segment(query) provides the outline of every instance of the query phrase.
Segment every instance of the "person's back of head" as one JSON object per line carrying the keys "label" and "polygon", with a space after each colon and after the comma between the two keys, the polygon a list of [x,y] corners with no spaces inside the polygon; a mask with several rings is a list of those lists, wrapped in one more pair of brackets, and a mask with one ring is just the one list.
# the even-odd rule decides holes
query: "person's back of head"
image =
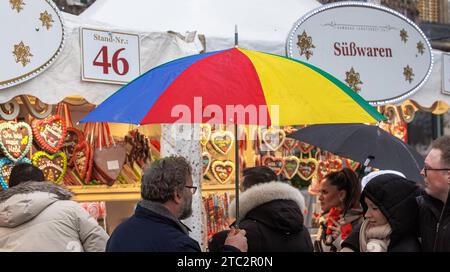
{"label": "person's back of head", "polygon": [[252,167],[244,169],[243,174],[244,179],[242,183],[243,190],[245,190],[257,184],[272,182],[277,180],[277,176],[273,170],[266,166],[259,166],[255,167]]}
{"label": "person's back of head", "polygon": [[161,203],[165,203],[173,198],[173,193],[177,191],[181,191],[185,189],[187,178],[192,174],[192,170],[190,165],[185,158],[172,156],[163,158],[156,161],[147,169],[146,169],[142,178],[141,191],[141,196],[143,199]]}
{"label": "person's back of head", "polygon": [[11,171],[8,187],[13,187],[18,185],[24,182],[32,181],[36,182],[40,182],[45,181],[45,178],[43,172],[37,167],[31,164],[25,163],[19,163],[14,166]]}
{"label": "person's back of head", "polygon": [[343,190],[346,192],[344,201],[344,205],[346,209],[357,208],[359,207],[359,202],[361,191],[361,185],[357,178],[356,174],[352,170],[348,168],[343,168],[342,170],[328,174],[325,178],[331,185],[336,186],[339,191]]}

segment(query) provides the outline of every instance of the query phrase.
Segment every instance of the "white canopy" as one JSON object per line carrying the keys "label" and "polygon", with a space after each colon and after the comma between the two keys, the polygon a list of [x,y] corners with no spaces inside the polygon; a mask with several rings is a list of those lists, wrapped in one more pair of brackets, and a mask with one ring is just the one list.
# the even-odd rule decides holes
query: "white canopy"
{"label": "white canopy", "polygon": [[234,46],[234,35],[235,25],[238,25],[239,39],[239,46],[245,48],[278,54],[285,55],[285,43],[288,33],[299,18],[311,10],[322,5],[314,0],[285,0],[281,1],[269,0],[246,0],[242,1],[236,0],[219,1],[205,0],[168,0],[164,1],[156,0],[98,0],[81,14],[82,18],[111,23],[115,25],[130,29],[135,29],[143,31],[166,31],[170,30],[182,33],[189,31],[195,31],[206,36],[206,47],[207,51],[226,49]]}
{"label": "white canopy", "polygon": [[[424,107],[430,108],[436,101],[440,101],[445,102],[450,107],[450,95],[444,94],[442,92],[443,87],[442,86],[443,71],[442,70],[442,56],[443,52],[438,50],[433,50],[433,55],[434,61],[432,73],[431,73],[429,78],[419,91],[412,95],[409,99],[415,101],[420,105]],[[448,74],[446,78],[450,77]]]}
{"label": "white canopy", "polygon": [[[35,78],[13,87],[7,88],[0,91],[0,104],[6,102],[19,95],[31,95],[36,97],[45,103],[50,104],[55,104],[70,96],[81,96],[91,103],[98,104],[120,88],[122,85],[81,81],[81,58],[80,51],[79,30],[80,26],[116,31],[136,33],[135,30],[113,26],[105,23],[99,23],[62,12],[62,16],[64,20],[66,32],[66,38],[63,50],[52,65],[45,71]],[[156,66],[177,58],[198,53],[203,49],[201,44],[198,40],[195,42],[186,42],[176,35],[169,34],[166,32],[138,32],[140,37],[141,65],[141,71],[144,72]]]}

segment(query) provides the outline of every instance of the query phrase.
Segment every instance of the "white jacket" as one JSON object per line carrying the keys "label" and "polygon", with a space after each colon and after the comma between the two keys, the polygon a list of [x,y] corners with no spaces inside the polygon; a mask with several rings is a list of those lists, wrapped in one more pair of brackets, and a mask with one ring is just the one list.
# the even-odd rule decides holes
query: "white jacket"
{"label": "white jacket", "polygon": [[0,251],[43,251],[47,252],[54,251],[60,252],[67,251],[104,251],[109,237],[102,227],[77,203],[70,200],[72,192],[50,182],[26,182],[0,192]]}

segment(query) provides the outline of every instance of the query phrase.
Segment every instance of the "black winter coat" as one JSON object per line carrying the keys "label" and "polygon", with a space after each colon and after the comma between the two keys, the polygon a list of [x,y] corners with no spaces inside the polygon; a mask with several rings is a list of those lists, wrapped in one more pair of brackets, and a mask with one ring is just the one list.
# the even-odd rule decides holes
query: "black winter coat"
{"label": "black winter coat", "polygon": [[[365,197],[369,198],[380,210],[386,218],[392,230],[390,237],[390,242],[388,248],[388,252],[415,252],[420,251],[420,244],[417,238],[417,226],[416,222],[418,215],[418,206],[415,199],[417,192],[417,188],[416,183],[392,174],[384,174],[373,178],[366,186],[362,192],[360,200],[364,213],[368,210],[364,200]],[[353,251],[360,252],[359,239],[359,234],[360,226],[357,226],[342,244],[342,247],[350,247]]]}
{"label": "black winter coat", "polygon": [[[303,212],[305,208],[304,200],[303,196],[299,190],[285,183],[274,181],[276,182],[265,183],[253,186],[240,195],[240,214],[242,219],[240,222],[239,228],[245,229],[248,245],[248,252],[274,251],[289,252],[287,251],[308,252],[313,252],[313,247],[310,235],[304,224]],[[230,213],[235,212],[234,203],[230,207]]]}
{"label": "black winter coat", "polygon": [[448,199],[445,206],[443,202],[430,196],[424,192],[422,195],[417,197],[417,201],[419,206],[419,215],[418,219],[419,231],[419,235],[421,238],[422,246],[422,250],[427,252],[440,251],[450,252],[450,203]]}
{"label": "black winter coat", "polygon": [[[134,215],[119,225],[112,234],[107,244],[106,251],[109,252],[201,252],[198,242],[191,238],[187,234],[187,228],[182,225],[178,220],[138,205]],[[168,209],[165,214],[169,214]]]}

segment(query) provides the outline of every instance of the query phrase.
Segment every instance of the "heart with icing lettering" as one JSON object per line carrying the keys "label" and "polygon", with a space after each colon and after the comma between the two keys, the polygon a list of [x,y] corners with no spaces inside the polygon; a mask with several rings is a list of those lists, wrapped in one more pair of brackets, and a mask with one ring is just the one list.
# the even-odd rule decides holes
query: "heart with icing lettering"
{"label": "heart with icing lettering", "polygon": [[33,137],[31,127],[27,123],[23,122],[15,123],[11,122],[0,123],[0,146],[5,156],[14,162],[15,162],[26,156],[29,151],[32,144]]}
{"label": "heart with icing lettering", "polygon": [[203,152],[202,155],[202,174],[205,175],[208,171],[210,167],[211,163],[211,157],[210,153],[206,152]]}
{"label": "heart with icing lettering", "polygon": [[228,131],[217,131],[211,134],[211,141],[214,148],[222,154],[227,154],[230,150],[234,141],[234,135],[232,132]]}
{"label": "heart with icing lettering", "polygon": [[310,153],[314,148],[314,146],[304,142],[299,141],[298,146],[298,150],[299,148],[300,152],[305,153]]}
{"label": "heart with icing lettering", "polygon": [[298,145],[298,141],[294,139],[290,138],[287,137],[284,142],[283,146],[289,151],[291,151]]}
{"label": "heart with icing lettering", "polygon": [[209,124],[200,124],[200,143],[204,146],[207,144],[210,138],[211,134],[211,125]]}
{"label": "heart with icing lettering", "polygon": [[346,159],[345,157],[344,161],[346,166],[350,169],[355,172],[359,166],[360,164],[361,163],[348,159]]}
{"label": "heart with icing lettering", "polygon": [[11,171],[15,164],[18,163],[26,163],[31,164],[31,160],[25,157],[19,160],[15,163],[15,162],[11,160],[5,157],[0,159],[0,183],[1,187],[0,190],[2,187],[5,191],[8,187]]}
{"label": "heart with icing lettering", "polygon": [[225,184],[232,176],[233,171],[234,173],[235,166],[234,162],[228,160],[222,161],[217,160],[212,163],[212,172],[214,176],[221,184]]}
{"label": "heart with icing lettering", "polygon": [[284,171],[285,175],[288,179],[292,179],[297,173],[300,165],[300,163],[299,159],[295,156],[289,156],[284,158]]}
{"label": "heart with icing lettering", "polygon": [[329,161],[329,165],[331,173],[332,172],[336,172],[341,170],[343,165],[342,160],[338,158],[330,160]]}
{"label": "heart with icing lettering", "polygon": [[67,158],[68,158],[69,162],[70,165],[73,161],[72,158],[73,156],[75,147],[79,145],[86,140],[85,139],[83,132],[73,127],[68,127],[66,130],[66,135],[63,144],[61,148],[61,151],[65,153]]}
{"label": "heart with icing lettering", "polygon": [[66,133],[66,125],[64,119],[59,115],[54,115],[48,117],[44,119],[37,119],[33,120],[32,125],[32,129],[35,140],[37,141],[41,148],[51,153],[57,153],[63,145],[65,139]]}
{"label": "heart with icing lettering", "polygon": [[270,150],[275,151],[277,150],[284,144],[286,137],[284,130],[272,128],[262,128],[261,131],[261,137],[262,141]]}
{"label": "heart with icing lettering", "polygon": [[89,165],[89,155],[90,150],[89,145],[86,141],[83,141],[75,146],[73,150],[73,154],[71,158],[70,163],[73,164],[75,170],[78,175],[81,179],[85,179],[86,175]]}
{"label": "heart with icing lettering", "polygon": [[318,172],[317,170],[318,178],[321,180],[327,175],[330,173],[331,173],[328,161],[321,161],[318,166]]}
{"label": "heart with icing lettering", "polygon": [[298,174],[303,180],[307,180],[311,179],[316,172],[319,164],[317,160],[313,158],[310,158],[306,159],[300,159],[299,161],[299,165]]}
{"label": "heart with icing lettering", "polygon": [[262,165],[270,168],[274,171],[276,175],[280,175],[282,173],[285,166],[285,164],[284,159],[280,157],[268,156],[264,156],[262,159]]}
{"label": "heart with icing lettering", "polygon": [[45,179],[48,181],[51,181],[57,184],[61,182],[66,172],[67,166],[67,159],[66,155],[62,152],[58,152],[51,155],[43,151],[38,151],[33,157],[32,161],[34,165],[43,171]]}

